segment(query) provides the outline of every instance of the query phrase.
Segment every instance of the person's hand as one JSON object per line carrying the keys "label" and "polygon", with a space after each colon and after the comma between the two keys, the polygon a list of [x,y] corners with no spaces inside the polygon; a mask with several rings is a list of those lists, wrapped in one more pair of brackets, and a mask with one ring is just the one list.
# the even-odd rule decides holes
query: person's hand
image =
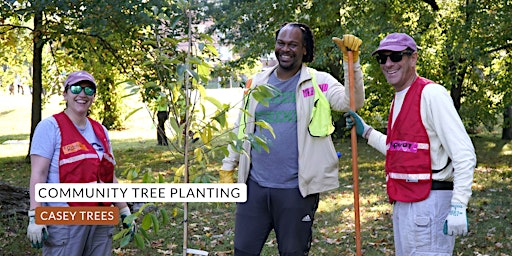
{"label": "person's hand", "polygon": [[219,182],[222,183],[234,183],[234,179],[233,174],[234,176],[234,171],[230,170],[232,171],[224,170],[220,170],[219,173]]}
{"label": "person's hand", "polygon": [[348,50],[351,50],[353,53],[353,63],[357,62],[359,54],[359,49],[362,43],[362,40],[355,36],[350,34],[343,35],[343,39],[337,38],[338,37],[333,37],[332,39],[338,47],[339,48],[340,48],[343,53],[343,61],[347,62],[348,60]]}
{"label": "person's hand", "polygon": [[451,204],[450,211],[445,221],[443,230],[443,234],[452,236],[455,235],[459,235],[466,236],[468,233],[468,222],[466,212],[466,207],[461,204]]}
{"label": "person's hand", "polygon": [[351,129],[354,125],[355,123],[356,127],[356,133],[366,139],[368,139],[369,136],[373,128],[365,123],[363,119],[357,114],[351,110],[348,111],[350,112],[345,113],[344,116],[346,120],[346,125],[347,129]]}
{"label": "person's hand", "polygon": [[131,212],[128,206],[124,207],[125,208],[120,209],[120,216],[123,228],[128,229],[129,229],[128,234],[129,235],[130,235],[132,239],[136,231],[136,224],[135,220],[129,221],[124,222],[126,218],[131,215]]}
{"label": "person's hand", "polygon": [[27,236],[29,239],[33,248],[42,248],[44,240],[48,239],[48,233],[46,225],[39,225],[35,223],[35,210],[29,210],[28,212],[29,220],[29,224],[27,230]]}

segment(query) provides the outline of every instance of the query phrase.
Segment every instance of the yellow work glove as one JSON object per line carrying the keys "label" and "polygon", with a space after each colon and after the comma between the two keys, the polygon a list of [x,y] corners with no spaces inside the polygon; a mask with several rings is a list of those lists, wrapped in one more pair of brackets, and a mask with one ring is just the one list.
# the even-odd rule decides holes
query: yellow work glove
{"label": "yellow work glove", "polygon": [[337,38],[338,37],[333,37],[332,39],[338,47],[342,50],[343,54],[343,61],[348,61],[348,49],[350,49],[353,53],[353,60],[355,63],[358,59],[359,53],[359,49],[362,43],[362,40],[355,36],[353,35],[347,34],[343,36],[343,39]]}
{"label": "yellow work glove", "polygon": [[234,183],[234,179],[233,174],[234,173],[231,169],[231,171],[224,170],[220,170],[219,173],[219,182],[222,183]]}

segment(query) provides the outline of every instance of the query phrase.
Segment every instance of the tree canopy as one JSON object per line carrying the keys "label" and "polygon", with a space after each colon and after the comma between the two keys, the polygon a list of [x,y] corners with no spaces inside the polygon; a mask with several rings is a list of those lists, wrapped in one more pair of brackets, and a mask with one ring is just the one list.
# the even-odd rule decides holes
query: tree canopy
{"label": "tree canopy", "polygon": [[509,72],[511,68],[510,50],[512,42],[508,29],[512,22],[510,16],[512,5],[508,0],[473,1],[469,0],[450,1],[446,0],[402,1],[395,0],[321,1],[288,0],[271,2],[263,0],[169,1],[118,2],[93,0],[85,1],[4,1],[1,7],[0,38],[5,46],[0,52],[4,65],[3,86],[14,79],[14,75],[23,69],[30,70],[34,93],[33,126],[40,120],[39,107],[43,102],[38,97],[42,91],[55,92],[68,68],[90,68],[100,79],[108,84],[99,95],[103,106],[95,111],[112,129],[123,125],[108,113],[119,112],[116,84],[126,79],[144,84],[143,59],[148,49],[143,42],[156,32],[150,26],[163,21],[162,13],[168,17],[166,36],[175,39],[186,37],[188,33],[183,10],[178,5],[188,5],[193,12],[192,24],[212,22],[211,31],[222,44],[231,46],[237,57],[221,68],[210,66],[210,76],[237,77],[240,69],[254,66],[260,58],[273,52],[274,32],[282,22],[297,21],[309,24],[315,34],[315,59],[312,66],[331,73],[338,78],[342,78],[341,52],[335,48],[330,38],[349,33],[360,37],[363,41],[361,60],[364,67],[367,102],[361,114],[373,117],[374,122],[385,121],[392,93],[370,53],[385,35],[392,32],[405,32],[412,36],[420,47],[419,74],[441,84],[447,88],[469,131],[476,132],[485,129],[491,130],[501,123],[503,110],[512,103]]}
{"label": "tree canopy", "polygon": [[241,61],[256,60],[261,54],[273,52],[273,33],[281,23],[292,21],[303,22],[311,26],[315,34],[315,60],[311,65],[329,72],[338,78],[342,77],[340,66],[341,52],[336,50],[331,40],[333,36],[341,36],[348,33],[356,35],[363,40],[361,62],[364,66],[366,94],[367,98],[363,114],[372,117],[375,123],[387,118],[392,91],[379,70],[379,66],[370,55],[384,36],[393,32],[403,32],[412,36],[420,47],[418,69],[419,74],[443,85],[449,90],[455,105],[469,131],[476,132],[483,128],[491,130],[500,122],[501,114],[505,107],[512,104],[510,76],[504,75],[510,72],[512,37],[509,31],[512,21],[509,14],[512,10],[512,3],[507,0],[476,1],[466,0],[450,1],[446,0],[402,1],[395,0],[319,1],[304,1],[294,0],[271,2],[263,0],[243,1],[221,0],[211,5],[211,13],[214,18],[213,31],[218,31],[225,35],[222,39],[227,43],[235,45],[234,49],[243,57],[232,64],[237,66]]}

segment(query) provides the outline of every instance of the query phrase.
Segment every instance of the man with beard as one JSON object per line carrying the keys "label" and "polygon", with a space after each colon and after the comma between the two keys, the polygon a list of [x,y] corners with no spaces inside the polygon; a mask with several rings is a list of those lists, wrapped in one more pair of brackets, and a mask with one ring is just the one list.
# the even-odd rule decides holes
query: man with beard
{"label": "man with beard", "polygon": [[[254,76],[251,80],[249,89],[266,84],[272,85],[280,90],[280,94],[269,100],[268,107],[258,103],[251,95],[250,90],[243,105],[248,114],[242,113],[237,123],[239,137],[257,136],[267,141],[268,151],[252,146],[247,139],[244,143],[244,149],[247,154],[239,154],[230,148],[230,154],[224,159],[220,174],[221,182],[226,183],[233,182],[233,171],[238,165],[238,182],[248,184],[248,198],[246,202],[237,204],[234,245],[236,256],[259,255],[272,228],[276,235],[280,255],[307,255],[310,249],[312,238],[312,227],[319,200],[319,193],[337,188],[339,184],[338,177],[338,157],[330,136],[333,130],[330,118],[330,109],[338,111],[348,111],[350,107],[349,88],[341,84],[330,74],[309,68],[305,63],[313,62],[314,52],[314,40],[312,32],[307,25],[299,23],[285,23],[275,32],[275,55],[278,61],[277,65]],[[355,81],[355,102],[357,108],[362,108],[364,101],[364,91],[361,67],[358,58],[361,40],[353,35],[346,35],[337,43],[344,53],[345,84],[348,85],[347,47],[351,49],[354,55]],[[267,129],[254,128],[257,121],[265,121],[271,125],[275,136]],[[324,119],[326,111],[329,117]],[[317,121],[323,124],[317,126]]]}

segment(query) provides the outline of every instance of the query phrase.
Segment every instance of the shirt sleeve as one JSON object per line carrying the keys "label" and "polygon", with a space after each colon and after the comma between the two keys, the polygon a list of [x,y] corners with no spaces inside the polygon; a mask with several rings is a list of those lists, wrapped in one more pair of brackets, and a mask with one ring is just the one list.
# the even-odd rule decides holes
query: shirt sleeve
{"label": "shirt sleeve", "polygon": [[472,193],[471,187],[473,179],[474,169],[476,165],[476,156],[473,144],[466,130],[449,94],[445,88],[437,84],[432,84],[425,87],[422,94],[421,109],[421,113],[425,127],[429,136],[433,166],[438,165],[441,169],[446,162],[448,157],[452,160],[453,173],[451,168],[444,170],[447,180],[453,179],[454,187],[452,199],[452,203],[467,205]]}
{"label": "shirt sleeve", "polygon": [[56,140],[57,136],[60,136],[60,130],[58,129],[58,125],[56,121],[53,117],[49,117],[39,122],[34,131],[31,143],[30,151],[30,155],[37,155],[41,156],[45,158],[52,159],[54,153],[57,146],[57,142]]}
{"label": "shirt sleeve", "polygon": [[[350,90],[348,74],[348,64],[344,62],[344,84],[342,84],[330,75],[325,76],[324,78],[329,85],[329,89],[326,94],[326,96],[333,110],[345,112],[350,110]],[[364,105],[365,97],[365,92],[362,72],[361,67],[359,60],[354,64],[354,101],[356,109],[360,109]]]}
{"label": "shirt sleeve", "polygon": [[384,155],[386,155],[387,149],[386,141],[387,137],[386,135],[377,130],[373,129],[370,134],[367,143],[374,148]]}

